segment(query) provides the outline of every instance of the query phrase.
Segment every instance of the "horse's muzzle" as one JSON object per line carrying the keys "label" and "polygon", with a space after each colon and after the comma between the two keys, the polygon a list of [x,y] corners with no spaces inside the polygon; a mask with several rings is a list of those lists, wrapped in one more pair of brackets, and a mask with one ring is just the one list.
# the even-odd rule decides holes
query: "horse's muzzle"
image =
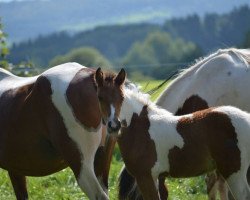
{"label": "horse's muzzle", "polygon": [[119,119],[115,119],[113,122],[109,121],[108,123],[107,130],[109,134],[114,134],[115,132],[115,134],[119,132],[117,131],[119,131],[121,127],[121,123]]}

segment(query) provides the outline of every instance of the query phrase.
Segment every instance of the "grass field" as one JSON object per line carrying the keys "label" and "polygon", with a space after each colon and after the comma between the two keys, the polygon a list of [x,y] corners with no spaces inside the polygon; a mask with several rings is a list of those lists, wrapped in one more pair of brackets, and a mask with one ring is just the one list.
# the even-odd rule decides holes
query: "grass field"
{"label": "grass field", "polygon": [[[38,178],[28,177],[28,186],[29,196],[31,200],[66,200],[87,199],[85,195],[81,191],[78,187],[73,174],[70,169],[66,169],[50,176]],[[167,179],[168,186],[170,193],[170,200],[202,200],[207,199],[206,194],[206,190],[203,177],[197,177],[199,178],[185,179],[173,179],[171,178]],[[111,200],[117,199],[117,182],[119,173],[122,166],[123,165],[118,148],[116,146],[114,153],[110,175],[109,183],[110,181],[109,195]],[[14,200],[15,198],[10,181],[7,175],[7,172],[3,170],[0,170],[0,200]],[[143,91],[147,91],[159,84],[162,81],[150,81],[149,83],[147,82],[140,83]],[[160,91],[151,96],[154,101],[160,92]],[[164,89],[161,87],[161,91]]]}

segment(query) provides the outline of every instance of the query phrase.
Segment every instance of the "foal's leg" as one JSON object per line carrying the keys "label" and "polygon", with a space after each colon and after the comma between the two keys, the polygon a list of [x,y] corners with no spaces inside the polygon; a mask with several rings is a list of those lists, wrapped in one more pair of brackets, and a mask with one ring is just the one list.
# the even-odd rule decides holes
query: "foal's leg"
{"label": "foal's leg", "polygon": [[138,186],[142,194],[143,198],[143,200],[160,200],[156,186],[154,181],[152,177],[153,176],[147,175],[143,175],[145,176],[137,177],[136,179]]}
{"label": "foal's leg", "polygon": [[26,177],[21,175],[18,175],[9,171],[8,172],[13,188],[14,189],[17,200],[27,200],[28,198],[28,194],[26,184]]}

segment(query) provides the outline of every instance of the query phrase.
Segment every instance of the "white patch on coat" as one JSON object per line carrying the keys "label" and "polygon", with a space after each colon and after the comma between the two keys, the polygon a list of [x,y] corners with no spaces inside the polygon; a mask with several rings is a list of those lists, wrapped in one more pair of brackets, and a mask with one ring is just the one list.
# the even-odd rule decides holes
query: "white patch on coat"
{"label": "white patch on coat", "polygon": [[[170,165],[168,157],[169,153],[170,150],[175,147],[183,148],[184,144],[184,141],[180,134],[177,132],[176,127],[179,117],[174,116],[170,113],[166,111],[166,113],[157,114],[156,110],[150,110],[149,115],[150,124],[149,133],[152,140],[154,141],[156,149],[157,156],[157,160],[155,164],[151,170],[153,178],[158,178],[158,175],[163,172],[169,172],[170,168]],[[191,115],[187,115],[188,118]]]}
{"label": "white patch on coat", "polygon": [[115,108],[112,103],[110,106],[110,115],[108,119],[109,122],[111,122],[111,127],[115,128],[116,126],[116,124],[114,120],[115,118]]}
{"label": "white patch on coat", "polygon": [[4,69],[0,68],[0,97],[5,91],[10,90],[18,89],[20,87],[30,84],[34,83],[37,80],[38,76],[30,77],[20,77],[16,76],[8,71]]}
{"label": "white patch on coat", "polygon": [[156,104],[174,113],[182,106],[186,99],[193,95],[197,95],[206,101],[211,108],[211,106],[232,105],[242,108],[241,109],[250,111],[250,105],[249,101],[250,97],[250,90],[246,90],[246,88],[250,83],[250,72],[247,60],[250,60],[250,50],[234,49],[226,49],[224,50],[219,50],[185,70],[173,81],[171,83],[167,89],[163,91]]}
{"label": "white patch on coat", "polygon": [[237,137],[238,143],[238,147],[240,151],[241,165],[240,170],[236,172],[229,176],[229,178],[225,181],[227,181],[232,192],[236,199],[249,199],[250,197],[250,192],[247,181],[246,176],[248,168],[250,164],[250,114],[239,109],[234,107],[228,106],[222,106],[224,107],[219,107],[214,109],[214,111],[225,113],[231,120],[233,126],[234,126]]}
{"label": "white patch on coat", "polygon": [[128,125],[130,124],[133,113],[135,113],[139,114],[145,104],[150,103],[149,96],[146,94],[141,93],[141,92],[134,88],[125,88],[125,87],[123,88],[124,94],[124,99],[122,103],[120,114],[120,119],[121,121],[126,120],[126,121]]}
{"label": "white patch on coat", "polygon": [[[52,94],[52,100],[55,106],[63,118],[64,123],[66,127],[69,137],[74,141],[77,147],[83,156],[81,170],[80,174],[78,178],[78,182],[80,186],[87,194],[91,198],[97,198],[90,196],[98,191],[102,193],[101,187],[98,183],[98,181],[94,174],[93,168],[94,156],[99,145],[101,141],[102,132],[101,121],[99,127],[95,131],[91,132],[85,129],[74,116],[73,111],[71,107],[67,102],[66,97],[66,92],[69,85],[71,81],[74,77],[78,71],[84,67],[78,64],[74,63],[67,63],[55,67],[50,69],[42,74],[49,80],[51,84]],[[90,75],[86,72],[86,77]],[[91,177],[93,179],[88,179]]]}
{"label": "white patch on coat", "polygon": [[[101,126],[94,132],[90,132],[84,129],[82,125],[75,117],[72,110],[71,106],[67,103],[66,96],[66,92],[69,85],[71,81],[75,76],[78,71],[84,67],[80,65],[73,63],[66,63],[52,68],[44,73],[42,74],[47,78],[48,78],[51,84],[52,94],[52,100],[55,106],[58,110],[63,118],[66,127],[70,138],[76,143],[80,151],[84,155],[84,159],[89,160],[88,155],[92,154],[89,152],[95,152],[95,150],[100,143],[101,136],[100,132]],[[90,74],[86,72],[86,78]]]}
{"label": "white patch on coat", "polygon": [[[153,179],[162,172],[169,171],[170,166],[169,165],[168,156],[169,150],[176,146],[182,148],[184,144],[184,140],[176,130],[176,125],[178,121],[179,117],[174,116],[169,112],[163,109],[159,108],[153,103],[150,100],[146,95],[146,99],[144,94],[140,92],[127,89],[125,89],[124,92],[125,97],[122,106],[120,115],[122,120],[126,119],[128,125],[130,124],[133,113],[137,113],[139,115],[144,105],[148,105],[148,116],[150,121],[150,125],[149,132],[151,138],[155,144],[157,156],[157,160],[152,170]],[[191,115],[186,115],[186,117],[191,117]]]}
{"label": "white patch on coat", "polygon": [[231,120],[232,124],[234,127],[237,134],[238,144],[238,148],[240,149],[241,155],[241,167],[244,166],[249,166],[250,164],[250,118],[250,114],[239,109],[234,107],[228,106],[224,106],[216,108],[213,111],[221,112],[226,114]]}

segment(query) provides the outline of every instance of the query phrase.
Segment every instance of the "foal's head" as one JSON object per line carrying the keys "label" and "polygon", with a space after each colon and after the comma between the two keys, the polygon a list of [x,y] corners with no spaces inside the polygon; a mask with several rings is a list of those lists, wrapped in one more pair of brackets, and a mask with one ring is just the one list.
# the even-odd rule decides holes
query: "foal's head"
{"label": "foal's head", "polygon": [[95,79],[97,86],[97,93],[99,101],[100,107],[102,113],[103,119],[107,124],[107,128],[109,133],[114,133],[120,130],[121,124],[119,118],[120,111],[124,96],[122,87],[124,83],[126,77],[126,73],[124,69],[120,69],[122,70],[117,75],[109,73],[105,73],[99,68],[98,68],[95,74]]}

